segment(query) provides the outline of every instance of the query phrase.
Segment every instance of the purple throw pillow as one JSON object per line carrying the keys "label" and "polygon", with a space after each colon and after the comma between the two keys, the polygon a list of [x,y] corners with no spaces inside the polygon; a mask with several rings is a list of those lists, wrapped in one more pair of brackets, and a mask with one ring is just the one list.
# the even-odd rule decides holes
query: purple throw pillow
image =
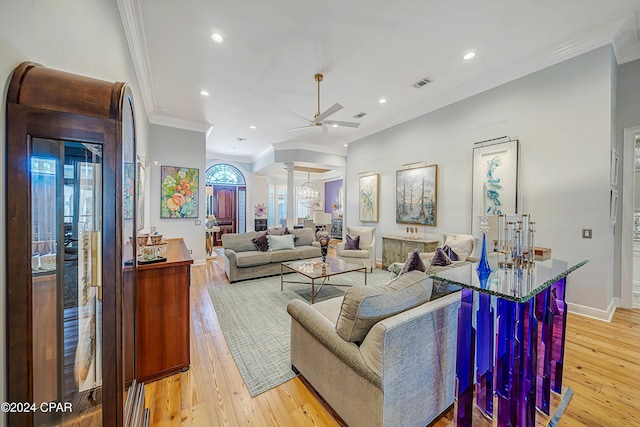
{"label": "purple throw pillow", "polygon": [[456,253],[452,250],[452,248],[447,245],[444,245],[442,249],[447,255],[449,257],[450,261],[458,261],[458,257]]}
{"label": "purple throw pillow", "polygon": [[434,256],[431,262],[432,267],[433,266],[446,266],[451,264],[451,260],[449,257],[442,248],[437,248]]}
{"label": "purple throw pillow", "polygon": [[355,236],[355,238],[354,238],[347,234],[346,237],[346,249],[349,250],[359,250],[360,248],[359,249],[360,236]]}
{"label": "purple throw pillow", "polygon": [[252,241],[258,250],[264,252],[268,250],[268,242],[267,235],[269,234],[268,231],[266,232],[261,234],[256,237],[256,238],[252,239]]}
{"label": "purple throw pillow", "polygon": [[414,270],[418,270],[424,272],[426,271],[426,267],[421,257],[420,256],[419,251],[416,250],[410,254],[401,271],[400,275]]}

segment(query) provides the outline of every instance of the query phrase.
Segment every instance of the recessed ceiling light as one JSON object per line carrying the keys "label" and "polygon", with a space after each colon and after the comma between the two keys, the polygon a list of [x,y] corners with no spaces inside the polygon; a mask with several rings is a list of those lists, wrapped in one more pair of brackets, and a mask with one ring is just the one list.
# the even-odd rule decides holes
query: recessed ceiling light
{"label": "recessed ceiling light", "polygon": [[224,40],[223,36],[217,33],[212,33],[211,36],[212,40],[218,43],[222,43]]}
{"label": "recessed ceiling light", "polygon": [[473,59],[476,55],[476,53],[472,51],[467,53],[463,56],[464,61],[465,60],[469,60]]}
{"label": "recessed ceiling light", "polygon": [[345,147],[348,147],[348,144],[344,144]]}
{"label": "recessed ceiling light", "polygon": [[251,128],[249,129],[256,129],[256,127],[257,126],[253,125],[248,126]]}
{"label": "recessed ceiling light", "polygon": [[336,124],[332,124],[332,127],[336,128],[339,126]]}
{"label": "recessed ceiling light", "polygon": [[385,98],[380,98],[378,102],[382,104],[387,102],[387,99]]}
{"label": "recessed ceiling light", "polygon": [[205,90],[201,90],[200,93],[203,96],[209,96],[209,92]]}

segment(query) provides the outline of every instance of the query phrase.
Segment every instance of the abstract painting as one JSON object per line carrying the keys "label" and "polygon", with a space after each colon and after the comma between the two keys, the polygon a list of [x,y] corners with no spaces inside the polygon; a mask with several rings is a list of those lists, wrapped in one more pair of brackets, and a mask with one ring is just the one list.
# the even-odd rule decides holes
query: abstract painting
{"label": "abstract painting", "polygon": [[436,226],[437,210],[437,165],[429,165],[420,167],[396,171],[396,223]]}
{"label": "abstract painting", "polygon": [[518,165],[519,145],[519,140],[503,142],[480,144],[474,145],[473,154],[472,223],[472,233],[476,236],[479,225],[479,218],[483,215],[517,214]]}
{"label": "abstract painting", "polygon": [[378,192],[379,192],[379,174],[373,174],[371,175],[363,176],[359,178],[359,219],[363,222],[378,222],[379,218],[378,212],[379,202]]}
{"label": "abstract painting", "polygon": [[198,202],[199,178],[199,170],[194,168],[165,166],[161,166],[161,218],[196,218],[199,216]]}

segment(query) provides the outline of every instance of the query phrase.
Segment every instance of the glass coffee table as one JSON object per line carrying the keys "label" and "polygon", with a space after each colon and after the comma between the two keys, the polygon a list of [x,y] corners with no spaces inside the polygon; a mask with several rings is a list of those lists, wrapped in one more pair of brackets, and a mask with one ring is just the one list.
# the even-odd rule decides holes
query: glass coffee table
{"label": "glass coffee table", "polygon": [[[364,285],[367,286],[367,267],[362,265],[348,263],[344,261],[328,257],[324,265],[321,258],[317,258],[287,262],[281,263],[281,290],[282,292],[284,283],[294,283],[311,284],[311,302],[313,305],[316,296],[323,286],[329,281],[331,276],[347,273],[361,271],[364,275]],[[289,272],[288,270],[298,273],[310,279],[310,282],[295,281],[285,280],[285,273]],[[331,282],[330,286],[353,286]],[[316,282],[321,279],[321,282],[316,290]]]}

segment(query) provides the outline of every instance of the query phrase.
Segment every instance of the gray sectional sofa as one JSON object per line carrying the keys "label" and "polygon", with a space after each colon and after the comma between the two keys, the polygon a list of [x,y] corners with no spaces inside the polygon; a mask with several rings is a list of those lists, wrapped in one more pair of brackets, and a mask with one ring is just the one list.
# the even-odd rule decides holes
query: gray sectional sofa
{"label": "gray sectional sofa", "polygon": [[458,288],[448,289],[438,287],[421,271],[412,271],[399,276],[385,285],[349,288],[344,296],[310,305],[300,300],[289,302],[287,309],[292,318],[291,333],[291,364],[299,372],[350,427],[387,426],[391,427],[424,426],[430,423],[454,403],[457,326],[457,314],[460,303]]}
{"label": "gray sectional sofa", "polygon": [[[315,239],[314,230],[309,228],[290,230],[290,233],[297,237],[295,243],[295,249],[286,249],[274,251],[259,251],[252,240],[265,232],[230,233],[222,235],[222,242],[224,250],[224,263],[226,275],[231,282],[280,274],[280,266],[282,262],[319,257],[321,256],[320,247],[311,245]],[[284,229],[270,229],[269,233],[277,236],[283,234]]]}

